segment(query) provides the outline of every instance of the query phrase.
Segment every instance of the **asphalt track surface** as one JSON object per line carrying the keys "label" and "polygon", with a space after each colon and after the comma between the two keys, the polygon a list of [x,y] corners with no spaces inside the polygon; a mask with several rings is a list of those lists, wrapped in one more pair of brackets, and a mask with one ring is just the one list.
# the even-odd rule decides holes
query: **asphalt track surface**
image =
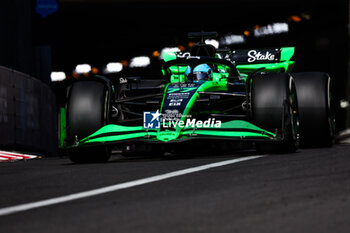
{"label": "asphalt track surface", "polygon": [[[110,162],[102,164],[87,164],[79,165],[73,164],[66,158],[46,158],[0,164],[0,229],[0,233],[25,232],[48,232],[52,233],[61,232],[177,232],[315,232],[350,232],[350,145],[337,145],[332,148],[312,149],[301,149],[299,153],[257,157],[253,151],[247,151],[207,156],[199,155],[187,157],[181,156],[170,156],[163,158],[125,158],[115,155]],[[121,184],[135,184],[134,181],[165,174],[179,174],[172,177],[165,176],[160,180],[136,185],[87,197],[7,214],[5,208],[52,199],[105,187],[115,187]],[[185,174],[172,173],[183,170],[192,171]],[[208,164],[217,164],[213,167],[207,167]]]}

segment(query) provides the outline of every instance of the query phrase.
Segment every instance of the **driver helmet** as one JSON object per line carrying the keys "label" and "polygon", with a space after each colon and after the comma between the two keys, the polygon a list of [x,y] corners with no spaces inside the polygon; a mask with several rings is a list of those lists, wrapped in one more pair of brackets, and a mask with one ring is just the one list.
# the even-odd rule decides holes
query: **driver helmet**
{"label": "driver helmet", "polygon": [[[197,66],[196,66],[193,71],[194,79],[196,81],[202,81],[211,80],[212,76],[212,69],[208,66],[210,65],[205,64],[201,64]],[[191,72],[191,70],[190,66],[188,66],[185,72],[186,76],[187,75]]]}

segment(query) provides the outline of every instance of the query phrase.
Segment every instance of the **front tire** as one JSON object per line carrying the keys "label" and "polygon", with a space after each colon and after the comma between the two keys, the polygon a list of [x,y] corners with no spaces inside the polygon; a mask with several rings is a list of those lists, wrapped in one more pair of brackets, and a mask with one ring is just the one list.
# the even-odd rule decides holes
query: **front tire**
{"label": "front tire", "polygon": [[[73,84],[70,89],[67,105],[67,139],[68,145],[73,145],[96,131],[103,126],[107,124],[109,113],[109,89],[104,83],[96,81],[80,81]],[[72,161],[77,163],[96,162],[103,162],[108,161],[110,154],[110,150],[107,148],[93,148],[85,149],[77,147],[79,148],[74,149],[69,152],[69,156]]]}
{"label": "front tire", "polygon": [[253,123],[263,129],[273,133],[277,133],[278,140],[274,141],[270,141],[256,142],[256,149],[261,153],[275,154],[276,153],[291,153],[296,151],[298,143],[298,112],[296,92],[293,78],[289,74],[283,73],[270,73],[268,74],[262,74],[252,77],[251,90],[250,94],[251,102],[251,117]]}
{"label": "front tire", "polygon": [[334,141],[335,129],[335,122],[331,79],[328,74],[320,72],[305,72],[303,73],[296,73],[292,74],[295,81],[298,98],[298,102],[300,119],[300,142],[302,147],[331,147]]}

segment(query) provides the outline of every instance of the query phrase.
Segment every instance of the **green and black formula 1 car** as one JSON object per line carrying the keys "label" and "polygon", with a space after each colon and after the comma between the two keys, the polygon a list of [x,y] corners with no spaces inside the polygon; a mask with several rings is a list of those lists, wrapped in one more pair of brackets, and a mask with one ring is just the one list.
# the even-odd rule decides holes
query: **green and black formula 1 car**
{"label": "green and black formula 1 car", "polygon": [[137,148],[154,153],[161,153],[187,147],[193,144],[199,144],[203,148],[208,148],[212,145],[224,142],[232,145],[245,143],[255,146],[260,153],[287,153],[296,151],[298,144],[309,146],[331,146],[334,138],[334,114],[332,104],[331,80],[328,74],[320,72],[290,73],[294,63],[290,60],[295,52],[293,47],[231,51],[227,50],[216,50],[213,46],[204,43],[205,39],[217,36],[215,32],[188,33],[190,38],[200,38],[200,42],[194,45],[189,52],[165,52],[163,56],[164,62],[162,68],[163,80],[142,80],[137,77],[121,77],[116,80],[108,79],[100,76],[75,82],[68,89],[66,109],[61,108],[61,118],[60,137],[61,147],[67,150],[72,161],[77,162],[91,162],[106,161],[110,158],[111,149],[116,146],[127,152],[137,151]]}

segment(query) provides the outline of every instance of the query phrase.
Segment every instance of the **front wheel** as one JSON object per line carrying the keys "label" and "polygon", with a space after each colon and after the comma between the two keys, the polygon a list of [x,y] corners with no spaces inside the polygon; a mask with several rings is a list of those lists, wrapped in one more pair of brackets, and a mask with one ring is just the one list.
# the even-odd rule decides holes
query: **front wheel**
{"label": "front wheel", "polygon": [[251,90],[250,89],[251,115],[251,119],[253,123],[263,129],[276,134],[278,140],[274,141],[268,141],[256,142],[256,148],[261,153],[290,153],[296,151],[298,144],[298,129],[299,125],[297,99],[295,86],[293,78],[289,74],[283,73],[271,73],[267,74],[262,74],[252,77]]}
{"label": "front wheel", "polygon": [[334,107],[332,91],[332,84],[331,79],[328,74],[320,72],[306,72],[302,73],[293,73],[292,75],[295,81],[298,98],[298,102],[300,119],[300,140],[301,146],[308,147],[327,147],[333,145],[335,130],[335,124]]}
{"label": "front wheel", "polygon": [[[67,141],[68,145],[74,145],[79,141],[90,135],[108,123],[109,109],[109,89],[105,83],[96,81],[77,81],[70,88],[67,106]],[[69,156],[72,161],[77,163],[94,162],[101,162],[108,161],[110,154],[110,150],[107,148],[96,148],[84,149],[77,147],[79,148],[74,149],[69,152]]]}

